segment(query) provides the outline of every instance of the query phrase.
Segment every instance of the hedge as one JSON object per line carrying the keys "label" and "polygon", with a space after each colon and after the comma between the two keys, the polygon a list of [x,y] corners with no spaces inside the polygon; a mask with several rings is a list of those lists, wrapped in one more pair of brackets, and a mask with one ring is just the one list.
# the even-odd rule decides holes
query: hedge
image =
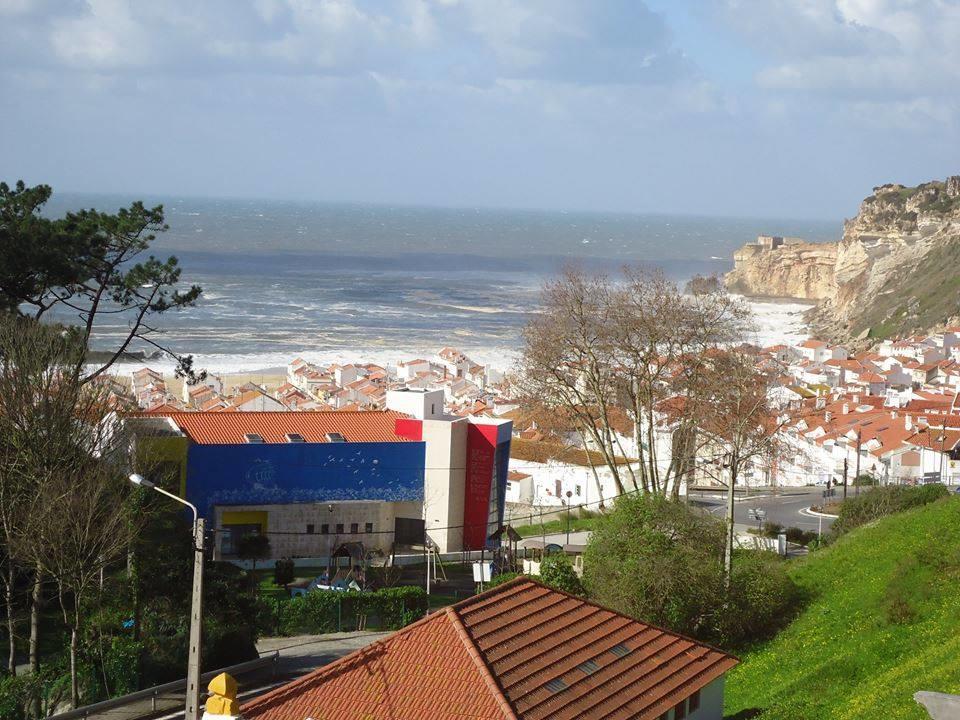
{"label": "hedge", "polygon": [[302,634],[319,634],[333,632],[354,630],[362,628],[399,629],[425,616],[428,606],[428,596],[423,588],[415,585],[381,589],[373,592],[317,590],[289,601],[281,610],[280,630],[283,635]]}

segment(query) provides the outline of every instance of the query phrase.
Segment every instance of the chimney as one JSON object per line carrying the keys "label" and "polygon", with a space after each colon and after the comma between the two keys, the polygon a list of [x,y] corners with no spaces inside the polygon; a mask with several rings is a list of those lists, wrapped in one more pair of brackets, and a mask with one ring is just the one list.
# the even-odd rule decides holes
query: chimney
{"label": "chimney", "polygon": [[830,423],[832,419],[832,412],[830,411],[826,411],[825,414],[824,418],[826,423]]}
{"label": "chimney", "polygon": [[908,414],[904,417],[905,421],[904,425],[905,429],[909,431],[913,429],[912,416]]}
{"label": "chimney", "polygon": [[238,720],[240,712],[237,697],[237,684],[235,679],[227,673],[221,673],[212,679],[208,686],[210,694],[206,702],[202,720]]}
{"label": "chimney", "polygon": [[842,406],[841,411],[843,415],[845,415],[849,414],[849,404],[845,402]]}

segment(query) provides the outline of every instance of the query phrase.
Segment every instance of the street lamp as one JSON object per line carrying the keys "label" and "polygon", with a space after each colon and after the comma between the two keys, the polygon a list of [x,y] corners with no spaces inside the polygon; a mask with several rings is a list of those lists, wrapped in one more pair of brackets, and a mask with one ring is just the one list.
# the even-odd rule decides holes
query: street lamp
{"label": "street lamp", "polygon": [[569,489],[565,494],[567,499],[565,503],[566,507],[566,544],[569,545],[570,543],[570,498],[572,497],[572,493]]}
{"label": "street lamp", "polygon": [[200,675],[202,628],[202,599],[204,556],[204,519],[199,516],[196,506],[158,486],[141,475],[134,473],[129,476],[129,480],[135,485],[158,492],[190,508],[193,514],[194,554],[194,569],[192,591],[189,649],[185,701],[185,720],[200,720]]}

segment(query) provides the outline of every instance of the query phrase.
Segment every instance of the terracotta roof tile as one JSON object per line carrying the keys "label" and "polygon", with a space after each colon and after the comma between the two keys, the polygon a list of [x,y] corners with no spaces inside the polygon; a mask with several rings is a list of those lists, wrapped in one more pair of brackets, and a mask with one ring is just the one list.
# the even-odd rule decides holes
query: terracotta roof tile
{"label": "terracotta roof tile", "polygon": [[419,720],[444,720],[463,717],[544,720],[655,718],[736,665],[738,659],[712,647],[635,620],[525,578],[519,578],[434,615],[341,660],[244,705],[243,716],[252,720],[304,720],[308,717],[342,720],[364,717],[415,718]]}
{"label": "terracotta roof tile", "polygon": [[406,442],[407,438],[395,434],[395,420],[408,416],[394,411],[339,411],[317,412],[262,411],[224,414],[217,412],[176,412],[166,413],[189,438],[198,444],[243,444],[245,434],[252,433],[260,435],[266,443],[284,443],[286,433],[299,433],[308,442],[315,443],[326,442],[326,433],[340,433],[349,442]]}

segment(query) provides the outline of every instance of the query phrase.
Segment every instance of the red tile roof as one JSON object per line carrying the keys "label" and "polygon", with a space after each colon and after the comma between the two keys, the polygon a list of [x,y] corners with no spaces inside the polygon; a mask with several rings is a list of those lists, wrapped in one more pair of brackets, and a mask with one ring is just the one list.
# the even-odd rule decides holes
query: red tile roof
{"label": "red tile roof", "polygon": [[719,650],[635,620],[525,578],[519,578],[432,615],[387,638],[243,705],[242,716],[250,720],[280,720],[380,718],[427,720],[480,719],[557,720],[623,718],[654,719],[737,664],[737,659]]}
{"label": "red tile roof", "polygon": [[340,433],[350,442],[406,442],[407,438],[395,434],[395,420],[408,416],[394,411],[338,411],[316,412],[262,411],[258,412],[222,413],[218,412],[178,412],[166,413],[193,442],[200,444],[239,444],[245,442],[244,435],[248,433],[258,434],[268,443],[286,443],[285,434],[294,433],[302,435],[306,442],[317,443],[327,442],[326,433]]}

